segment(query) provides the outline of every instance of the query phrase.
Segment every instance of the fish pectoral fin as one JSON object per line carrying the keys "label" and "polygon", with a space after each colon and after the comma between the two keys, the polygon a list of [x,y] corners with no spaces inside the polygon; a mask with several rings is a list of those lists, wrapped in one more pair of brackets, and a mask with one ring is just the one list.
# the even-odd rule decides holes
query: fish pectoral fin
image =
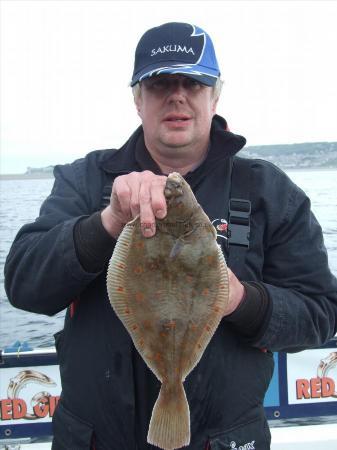
{"label": "fish pectoral fin", "polygon": [[169,258],[173,258],[172,259],[179,255],[183,248],[185,244],[183,240],[184,239],[178,238],[175,242],[172,248],[170,253]]}
{"label": "fish pectoral fin", "polygon": [[186,232],[176,240],[172,248],[169,256],[170,258],[174,258],[179,255],[185,244],[186,246],[187,242],[184,240],[188,237],[193,233],[196,231],[197,227],[194,227],[190,230],[189,230]]}

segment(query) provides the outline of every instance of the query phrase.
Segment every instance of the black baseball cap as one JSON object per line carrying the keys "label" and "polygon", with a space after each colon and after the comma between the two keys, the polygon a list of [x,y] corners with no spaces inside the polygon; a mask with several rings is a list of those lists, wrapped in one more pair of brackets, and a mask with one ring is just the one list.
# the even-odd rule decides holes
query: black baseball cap
{"label": "black baseball cap", "polygon": [[132,76],[131,85],[132,86],[146,78],[161,74],[182,74],[197,81],[208,86],[214,86],[217,79],[221,76],[212,41],[208,34],[200,28],[194,25],[186,23],[171,22],[148,30],[141,38],[136,48],[135,55],[134,71]]}

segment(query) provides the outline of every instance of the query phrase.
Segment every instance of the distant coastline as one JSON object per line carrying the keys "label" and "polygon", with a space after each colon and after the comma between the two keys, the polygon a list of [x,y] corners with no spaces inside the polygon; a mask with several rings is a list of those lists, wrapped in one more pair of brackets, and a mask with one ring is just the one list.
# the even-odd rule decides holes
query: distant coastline
{"label": "distant coastline", "polygon": [[[0,174],[0,180],[32,180],[37,179],[35,180],[46,179],[52,179],[54,178],[53,174],[39,173],[35,173],[33,174]],[[286,172],[301,171],[306,171],[311,172],[318,171],[337,171],[337,166],[327,167],[323,167],[315,166],[313,167],[281,167],[282,170]]]}
{"label": "distant coastline", "polygon": [[[327,170],[337,170],[337,142],[310,142],[308,143],[271,145],[253,146],[246,146],[238,155],[249,159],[253,158],[262,159],[271,162],[285,171],[304,170],[310,171]],[[53,172],[54,166],[49,166],[36,168],[34,167],[27,167],[26,173],[20,174],[0,174],[0,180],[16,180],[49,179],[53,178]]]}
{"label": "distant coastline", "polygon": [[23,174],[0,174],[0,180],[23,180],[42,179],[53,179],[53,173],[25,173]]}
{"label": "distant coastline", "polygon": [[27,169],[25,173],[21,174],[0,174],[0,180],[21,180],[30,179],[28,180],[37,179],[47,179],[54,178],[53,173],[54,168],[53,164],[48,166],[36,168],[34,167],[27,167]]}

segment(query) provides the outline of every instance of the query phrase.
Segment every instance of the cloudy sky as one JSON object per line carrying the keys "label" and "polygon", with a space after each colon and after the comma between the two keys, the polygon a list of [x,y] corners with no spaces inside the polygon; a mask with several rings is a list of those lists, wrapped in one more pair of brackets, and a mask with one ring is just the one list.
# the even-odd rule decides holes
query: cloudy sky
{"label": "cloudy sky", "polygon": [[53,164],[70,162],[94,149],[120,147],[139,123],[128,84],[133,68],[134,49],[140,37],[146,29],[170,21],[185,21],[201,26],[212,36],[225,84],[217,112],[226,117],[232,130],[247,137],[248,145],[324,141],[337,141],[337,63],[336,59],[337,37],[337,2],[333,1],[149,1],[29,1],[1,0],[1,173],[23,173],[28,166],[38,167]]}

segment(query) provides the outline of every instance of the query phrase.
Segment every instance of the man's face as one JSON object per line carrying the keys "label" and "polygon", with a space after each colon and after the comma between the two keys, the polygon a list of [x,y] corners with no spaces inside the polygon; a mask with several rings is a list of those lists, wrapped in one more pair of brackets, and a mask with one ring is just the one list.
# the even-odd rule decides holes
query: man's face
{"label": "man's face", "polygon": [[193,152],[193,148],[203,146],[207,147],[209,137],[212,118],[215,113],[217,101],[214,97],[212,88],[201,84],[191,79],[181,75],[160,75],[141,81],[140,94],[135,100],[138,112],[143,124],[145,142],[149,150],[153,152],[165,153],[166,156],[178,156],[178,151],[188,154],[188,152]]}

